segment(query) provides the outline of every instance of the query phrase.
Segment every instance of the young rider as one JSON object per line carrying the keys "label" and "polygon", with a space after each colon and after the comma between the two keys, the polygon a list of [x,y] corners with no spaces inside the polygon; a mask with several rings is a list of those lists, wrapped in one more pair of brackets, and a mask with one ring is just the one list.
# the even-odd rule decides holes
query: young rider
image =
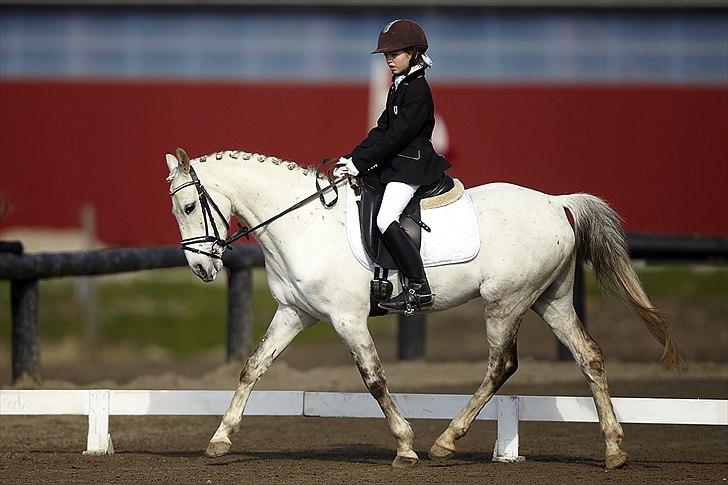
{"label": "young rider", "polygon": [[382,202],[377,217],[377,226],[382,235],[382,239],[402,275],[406,277],[406,285],[401,294],[379,303],[380,307],[392,311],[403,312],[409,308],[420,310],[432,306],[432,296],[418,248],[399,223],[400,215],[419,187],[437,182],[451,164],[434,150],[431,139],[435,121],[433,100],[429,86],[425,78],[425,70],[433,65],[431,59],[425,55],[428,45],[424,31],[415,21],[399,18],[385,26],[379,35],[377,48],[372,54],[383,53],[393,77],[385,108],[377,123],[367,136],[348,156],[340,158],[336,174],[378,176],[385,188]]}

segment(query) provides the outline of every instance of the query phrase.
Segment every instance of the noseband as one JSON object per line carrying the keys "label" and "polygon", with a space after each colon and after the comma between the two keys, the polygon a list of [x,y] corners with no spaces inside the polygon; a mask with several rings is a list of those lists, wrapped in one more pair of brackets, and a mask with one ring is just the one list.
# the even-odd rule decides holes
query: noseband
{"label": "noseband", "polygon": [[[189,167],[189,173],[192,180],[178,186],[170,192],[170,196],[174,196],[178,192],[183,189],[190,186],[195,186],[197,190],[199,203],[202,210],[205,229],[205,236],[199,236],[182,239],[181,244],[183,250],[205,255],[217,259],[222,259],[221,255],[199,249],[191,246],[196,244],[212,242],[211,251],[215,244],[221,245],[224,251],[230,247],[225,238],[221,236],[215,224],[212,209],[214,209],[226,227],[225,237],[229,229],[229,225],[221,211],[202,184],[196,174],[193,167]],[[210,232],[210,227],[212,230],[212,235]]]}

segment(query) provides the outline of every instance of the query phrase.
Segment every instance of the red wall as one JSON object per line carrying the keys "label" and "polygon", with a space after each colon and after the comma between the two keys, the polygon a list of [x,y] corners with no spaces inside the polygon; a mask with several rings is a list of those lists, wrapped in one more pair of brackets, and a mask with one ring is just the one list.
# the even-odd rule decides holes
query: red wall
{"label": "red wall", "polygon": [[[181,145],[193,156],[230,148],[266,153],[308,164],[349,150],[366,133],[367,87],[362,85],[123,82],[78,82],[7,80],[0,82],[0,187],[11,206],[2,228],[21,225],[61,227],[77,226],[79,206],[91,202],[97,207],[99,239],[111,244],[153,244],[177,242],[178,232],[169,211],[164,154]],[[447,122],[455,168],[452,172],[470,186],[493,181],[509,181],[552,193],[587,191],[607,198],[624,217],[629,231],[728,236],[728,91],[723,87],[434,85],[437,108]]]}

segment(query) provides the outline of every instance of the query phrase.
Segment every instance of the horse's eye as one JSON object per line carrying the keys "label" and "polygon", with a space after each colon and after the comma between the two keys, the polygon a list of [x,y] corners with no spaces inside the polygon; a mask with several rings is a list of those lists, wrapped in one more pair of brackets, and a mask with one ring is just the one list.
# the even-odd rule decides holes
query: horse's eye
{"label": "horse's eye", "polygon": [[187,204],[184,208],[184,212],[189,215],[190,213],[194,211],[196,205],[195,202],[191,202],[193,203]]}

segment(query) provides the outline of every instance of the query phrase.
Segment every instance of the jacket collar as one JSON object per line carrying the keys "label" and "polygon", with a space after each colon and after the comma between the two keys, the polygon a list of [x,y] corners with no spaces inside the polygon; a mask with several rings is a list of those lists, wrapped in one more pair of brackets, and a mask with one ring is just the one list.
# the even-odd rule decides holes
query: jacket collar
{"label": "jacket collar", "polygon": [[426,66],[419,64],[410,68],[410,69],[406,75],[400,75],[392,77],[392,82],[395,90],[404,82],[408,82],[416,78],[424,76]]}

